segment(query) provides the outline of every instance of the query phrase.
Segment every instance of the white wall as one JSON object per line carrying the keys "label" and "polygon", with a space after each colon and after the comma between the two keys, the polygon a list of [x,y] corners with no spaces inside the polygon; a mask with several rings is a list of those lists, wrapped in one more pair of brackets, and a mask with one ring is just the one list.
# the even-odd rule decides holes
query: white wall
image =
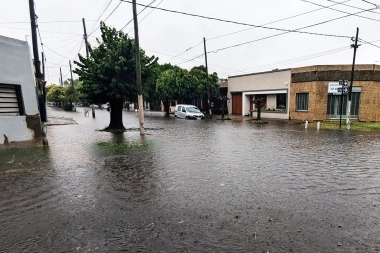
{"label": "white wall", "polygon": [[[271,107],[276,104],[276,94],[283,93],[287,93],[287,102],[289,102],[289,85],[291,81],[291,72],[290,68],[285,70],[257,73],[245,75],[229,77],[228,82],[228,95],[231,99],[232,97],[231,93],[237,92],[241,92],[243,96],[242,99],[242,114],[245,115],[249,114],[250,103],[249,98],[250,95],[259,94],[267,94],[267,106]],[[272,118],[276,118],[289,119],[289,105],[287,105],[287,113],[268,113],[262,114],[262,117]],[[232,113],[232,102],[228,104],[228,110],[229,114]]]}
{"label": "white wall", "polygon": [[39,113],[35,88],[35,84],[31,54],[28,43],[27,42],[0,36],[0,83],[7,84],[21,85],[21,89],[25,112],[25,115],[17,116],[0,116],[0,145],[2,145],[5,139],[4,134],[8,137],[8,142],[15,142],[33,140],[34,138],[34,132],[26,127],[26,115],[34,115],[39,115]]}

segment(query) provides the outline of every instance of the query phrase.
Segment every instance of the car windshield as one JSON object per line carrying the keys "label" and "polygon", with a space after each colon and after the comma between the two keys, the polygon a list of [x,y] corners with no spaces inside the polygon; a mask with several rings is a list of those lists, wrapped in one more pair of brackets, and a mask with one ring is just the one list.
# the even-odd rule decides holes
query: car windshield
{"label": "car windshield", "polygon": [[201,111],[196,107],[187,107],[186,110],[189,112],[198,113]]}

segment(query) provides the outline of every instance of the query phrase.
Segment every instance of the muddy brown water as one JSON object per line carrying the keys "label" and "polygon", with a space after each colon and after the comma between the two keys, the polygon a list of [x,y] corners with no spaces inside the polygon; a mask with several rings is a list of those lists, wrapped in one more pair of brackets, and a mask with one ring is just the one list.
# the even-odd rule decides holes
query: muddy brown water
{"label": "muddy brown water", "polygon": [[[163,117],[160,113],[146,112],[146,127],[150,128],[142,139],[137,130],[131,130],[119,135],[97,131],[108,124],[109,112],[97,110],[97,118],[84,117],[80,107],[77,113],[62,112],[54,108],[47,108],[51,115],[73,117],[78,125],[48,126],[50,149],[0,150],[0,252],[230,252],[380,252],[380,175],[379,132],[329,131],[305,130],[301,125],[289,125],[284,122],[271,122],[266,125],[255,125],[245,121],[189,121]],[[98,146],[99,142],[114,142],[143,143],[143,146],[122,151],[105,150]],[[133,129],[138,125],[138,114],[133,112],[124,112],[125,127]]]}

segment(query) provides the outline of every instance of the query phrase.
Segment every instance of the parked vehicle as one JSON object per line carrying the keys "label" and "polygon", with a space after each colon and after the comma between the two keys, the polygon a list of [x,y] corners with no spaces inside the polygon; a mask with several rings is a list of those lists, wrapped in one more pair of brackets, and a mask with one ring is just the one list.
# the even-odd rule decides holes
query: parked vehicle
{"label": "parked vehicle", "polygon": [[101,109],[107,109],[108,111],[109,107],[109,103],[105,103],[107,104],[103,104],[101,105]]}
{"label": "parked vehicle", "polygon": [[195,106],[193,105],[180,104],[176,105],[175,111],[174,113],[175,117],[179,118],[190,119],[199,119],[197,120],[205,119],[205,117],[203,113]]}

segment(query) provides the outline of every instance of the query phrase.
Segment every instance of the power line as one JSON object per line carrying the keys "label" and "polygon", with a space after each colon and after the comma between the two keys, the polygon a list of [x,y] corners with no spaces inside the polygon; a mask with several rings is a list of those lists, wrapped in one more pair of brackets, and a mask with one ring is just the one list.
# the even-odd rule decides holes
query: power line
{"label": "power line", "polygon": [[[201,15],[183,12],[172,10],[165,9],[156,7],[156,8],[156,9],[168,12],[179,14],[206,19],[218,21],[222,22],[235,24],[249,26],[253,27],[279,31],[292,32],[305,34],[314,35],[324,36],[333,37],[342,37],[347,38],[347,36],[334,35],[330,34],[325,34],[309,32],[304,32],[302,31],[285,29],[270,27],[245,23],[230,20],[226,20],[218,18],[209,17]],[[147,8],[155,8],[155,7],[153,7],[141,4],[136,4],[142,6],[147,6]],[[119,0],[122,2],[133,3],[127,0]]]}
{"label": "power line", "polygon": [[108,8],[113,0],[111,0],[107,3],[109,4],[105,3],[105,4],[102,8],[99,14],[98,15],[98,16],[95,23],[93,25],[90,31],[90,33],[92,32],[95,27],[97,22],[98,22],[101,17],[105,12]]}
{"label": "power line", "polygon": [[[325,8],[333,10],[338,12],[348,14],[352,14],[344,11],[339,10],[329,7],[318,4],[307,0],[301,0],[301,1],[309,3],[315,5],[325,7]],[[367,17],[358,15],[353,15],[355,16],[366,19],[375,21],[380,22],[380,20]]]}
{"label": "power line", "polygon": [[[114,9],[107,17],[108,18],[106,18],[102,21],[105,22],[116,10],[121,4],[123,2],[119,2],[119,3]],[[100,24],[98,27],[91,32],[88,36],[92,35],[96,30],[100,28]]]}
{"label": "power line", "polygon": [[[346,0],[342,2],[336,2],[333,4],[329,6],[305,12],[288,17],[270,22],[268,23],[263,24],[263,25],[267,25],[271,24],[276,23],[287,20],[297,17],[312,13],[317,11],[322,10],[328,7],[332,7],[333,6],[342,4],[346,2],[348,2],[351,0]],[[227,36],[245,31],[250,30],[255,28],[253,27],[234,32],[223,35],[218,36],[216,37],[210,38],[207,40],[211,40]]]}
{"label": "power line", "polygon": [[[124,30],[128,24],[129,24],[133,21],[133,17],[129,22],[124,25],[123,28],[120,29],[120,31]],[[138,15],[144,11],[147,7],[145,7],[136,15]],[[149,6],[155,2],[157,0],[153,0],[148,6]]]}
{"label": "power line", "polygon": [[[273,35],[272,35],[258,39],[251,41],[246,42],[237,44],[230,46],[218,49],[210,52],[211,53],[216,53],[220,51],[244,45],[255,42],[278,36],[285,34],[290,33],[290,31],[281,33]],[[294,30],[292,31],[297,31],[299,30],[308,28],[323,24],[333,21],[337,20],[350,16],[354,15],[359,13],[368,11],[369,10],[365,10],[356,13],[350,14],[336,18],[325,21],[310,25],[306,26]],[[352,38],[349,36],[333,36],[333,35],[330,37],[347,38]]]}
{"label": "power line", "polygon": [[168,62],[173,59],[176,58],[181,55],[196,47],[201,44],[203,44],[203,41],[202,41],[197,44],[187,49],[183,52],[175,56],[174,56],[168,60],[164,62]]}
{"label": "power line", "polygon": [[58,55],[62,57],[70,60],[71,59],[67,57],[59,53],[58,53],[49,47],[45,45],[48,50],[56,54],[57,55]]}
{"label": "power line", "polygon": [[[346,0],[342,2],[336,2],[333,4],[329,6],[305,12],[288,17],[277,20],[264,24],[262,25],[267,25],[280,22],[286,20],[301,16],[311,13],[321,10],[325,9],[325,8],[333,6],[342,4],[351,0]],[[254,27],[250,27],[250,28],[234,32],[218,36],[209,39],[207,40],[212,40],[220,38],[231,35],[245,31],[246,31],[256,28]],[[203,41],[201,41],[201,42],[187,49],[183,52],[177,55],[166,61],[167,62],[183,54],[199,45],[203,43]]]}
{"label": "power line", "polygon": [[54,49],[57,50],[62,49],[67,47],[68,46],[69,46],[74,43],[75,43],[82,38],[75,38],[72,42],[68,43],[66,43],[62,46]]}
{"label": "power line", "polygon": [[36,26],[38,33],[41,45],[42,51],[44,53],[44,57],[45,59],[42,59],[42,61],[46,61],[46,54],[45,53],[44,49],[44,45],[42,41],[41,35],[38,23],[36,21]]}
{"label": "power line", "polygon": [[380,8],[380,5],[375,4],[371,2],[364,0],[361,1],[374,5],[376,8]]}
{"label": "power line", "polygon": [[[359,41],[363,42],[363,43],[371,45],[375,47],[380,48],[380,46],[376,45],[371,42],[366,41],[362,39],[359,39]],[[375,42],[377,41],[372,41]]]}
{"label": "power line", "polygon": [[[40,24],[45,23],[74,23],[83,22],[81,21],[65,21],[61,20],[63,21],[41,21],[39,22]],[[14,21],[10,22],[0,22],[0,24],[28,24],[31,22],[25,21]],[[88,21],[92,22],[97,20],[87,20],[85,21]]]}
{"label": "power line", "polygon": [[[164,1],[162,0],[147,14],[147,15],[138,22],[139,23],[140,23],[148,16]],[[133,28],[129,30],[128,33],[132,31],[133,29]]]}
{"label": "power line", "polygon": [[351,49],[350,48],[349,46],[344,46],[346,47],[342,47],[329,50],[312,54],[298,57],[285,60],[277,62],[257,66],[250,68],[243,69],[243,71],[248,71],[249,69],[251,73],[253,69],[256,70],[263,69],[285,65],[298,62],[316,58],[323,56],[332,54],[347,50]]}
{"label": "power line", "polygon": [[[341,3],[343,4],[342,5],[353,8],[361,10],[365,10],[365,9],[358,7],[346,4]],[[380,13],[376,12],[372,10],[369,11],[369,12],[377,14],[380,14]],[[326,0],[333,3],[338,3],[336,1],[332,0]]]}

